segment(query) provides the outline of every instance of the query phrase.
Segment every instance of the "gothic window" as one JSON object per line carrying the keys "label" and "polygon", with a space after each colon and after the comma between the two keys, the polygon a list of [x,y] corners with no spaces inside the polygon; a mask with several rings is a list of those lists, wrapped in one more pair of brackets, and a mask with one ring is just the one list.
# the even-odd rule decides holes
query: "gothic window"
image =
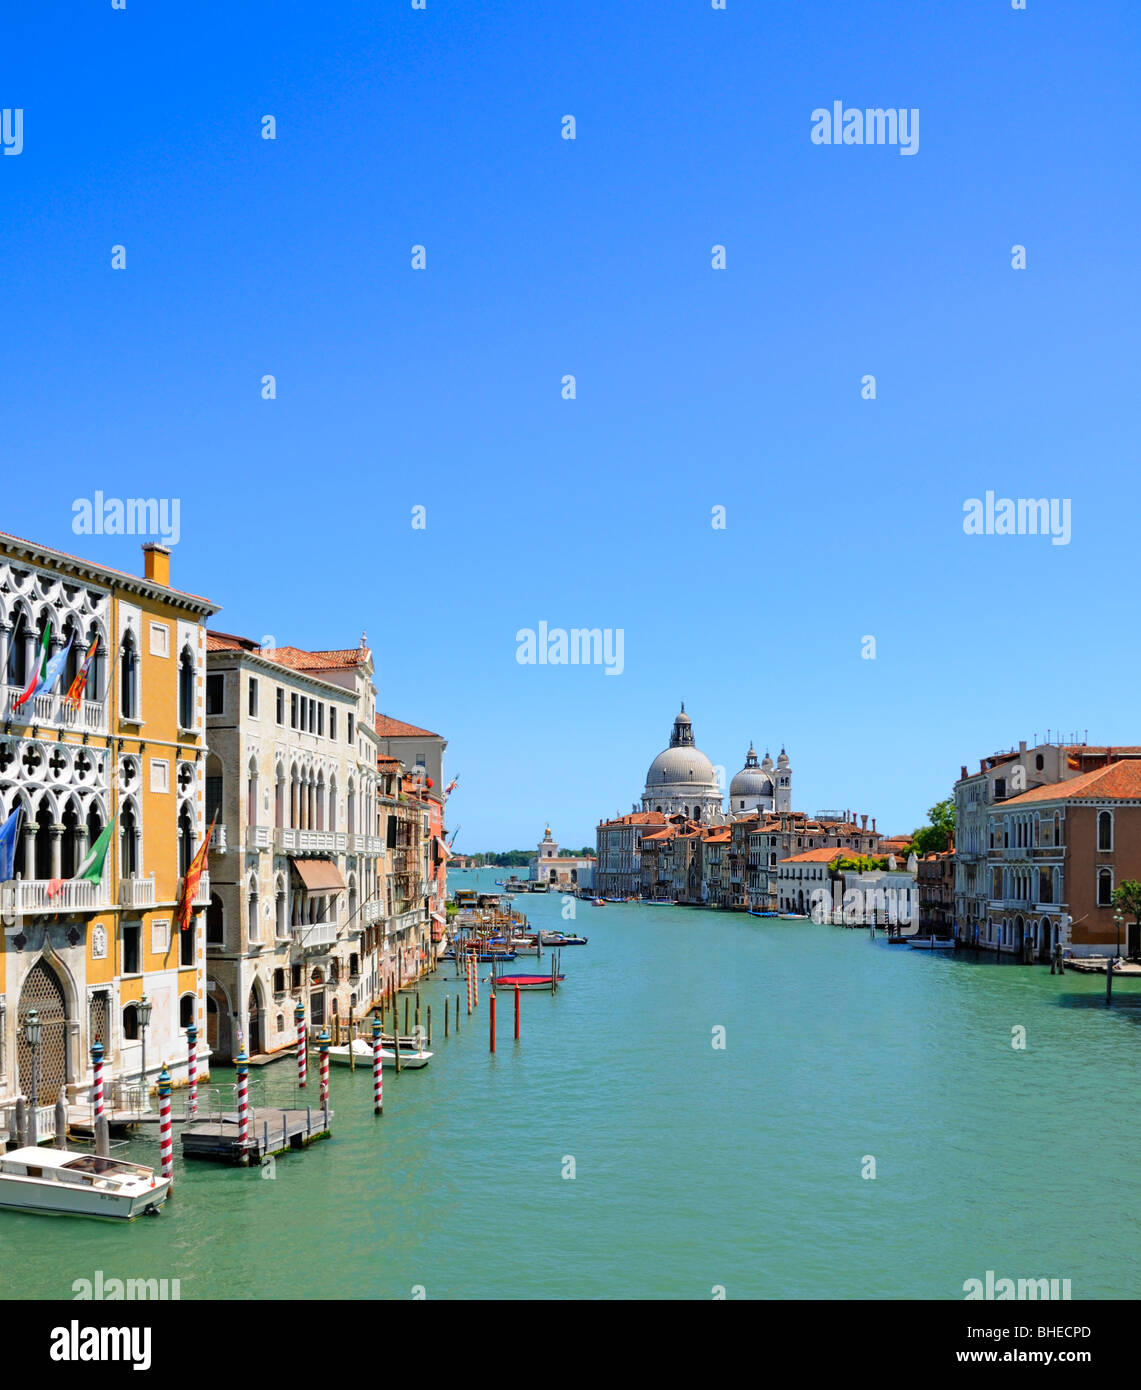
{"label": "gothic window", "polygon": [[1112,813],[1108,811],[1101,811],[1098,816],[1098,852],[1111,852],[1113,848],[1113,820]]}
{"label": "gothic window", "polygon": [[138,656],[134,633],[129,629],[125,632],[121,642],[119,655],[120,675],[120,714],[124,719],[137,720],[139,716],[138,681]]}
{"label": "gothic window", "polygon": [[206,933],[207,944],[220,946],[224,944],[224,911],[221,898],[216,894],[211,894],[209,905],[207,910]]}
{"label": "gothic window", "polygon": [[195,727],[195,704],[196,676],[194,658],[188,646],[183,649],[180,660],[178,683],[178,719],[180,727],[188,730]]}
{"label": "gothic window", "polygon": [[1112,906],[1113,882],[1113,872],[1107,868],[1100,868],[1097,874],[1097,906]]}

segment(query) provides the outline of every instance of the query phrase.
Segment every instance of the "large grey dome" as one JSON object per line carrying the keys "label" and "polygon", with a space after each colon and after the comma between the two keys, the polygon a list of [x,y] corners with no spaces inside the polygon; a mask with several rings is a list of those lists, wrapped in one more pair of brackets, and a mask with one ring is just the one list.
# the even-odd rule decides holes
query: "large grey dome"
{"label": "large grey dome", "polygon": [[669,747],[658,754],[648,769],[643,796],[643,810],[660,810],[666,814],[680,813],[695,819],[705,818],[722,810],[722,796],[712,762],[695,746],[692,725],[683,705],[674,723]]}
{"label": "large grey dome", "polygon": [[646,787],[655,787],[673,784],[692,784],[701,789],[716,788],[716,779],[713,766],[708,758],[694,747],[670,747],[659,754],[651,764],[646,777]]}

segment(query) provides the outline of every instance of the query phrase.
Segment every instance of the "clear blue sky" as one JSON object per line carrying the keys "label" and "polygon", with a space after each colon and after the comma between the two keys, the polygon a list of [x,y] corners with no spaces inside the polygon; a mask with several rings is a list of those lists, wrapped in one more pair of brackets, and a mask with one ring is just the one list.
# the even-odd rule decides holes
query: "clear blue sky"
{"label": "clear blue sky", "polygon": [[[138,539],[72,535],[72,501],[91,496],[178,496],[183,530],[173,558],[174,582],[221,602],[217,627],[309,647],[349,646],[366,627],[375,652],[380,708],[446,734],[458,849],[535,843],[547,818],[564,844],[590,840],[598,814],[629,809],[684,697],[702,749],[733,773],[751,739],[792,756],[796,806],[860,808],[889,830],[911,829],[969,761],[1047,729],[1089,729],[1090,741],[1141,742],[1136,622],[1140,11],[1132,2],[958,0],[954,5],[689,3],[478,4],[252,3],[107,3],[7,6],[0,31],[0,106],[24,109],[23,154],[0,158],[3,529],[134,570]],[[963,500],[995,494],[1072,499],[1072,541],[963,535]],[[515,632],[539,624],[624,629],[626,670],[517,665]],[[812,144],[810,115],[834,103],[920,109],[920,150]],[[860,399],[863,374],[876,374],[878,399]],[[577,376],[578,400],[560,398],[563,374]],[[1028,269],[1010,269],[1013,244],[1027,246]],[[260,139],[262,115],[276,116],[277,141]],[[263,374],[276,375],[278,399],[260,399]],[[427,270],[410,269],[412,245],[427,247]],[[127,246],[127,270],[109,268],[115,243]],[[713,244],[727,247],[727,270],[710,269]],[[577,140],[559,138],[564,114],[576,116]],[[411,529],[414,505],[428,507],[427,530]]]}

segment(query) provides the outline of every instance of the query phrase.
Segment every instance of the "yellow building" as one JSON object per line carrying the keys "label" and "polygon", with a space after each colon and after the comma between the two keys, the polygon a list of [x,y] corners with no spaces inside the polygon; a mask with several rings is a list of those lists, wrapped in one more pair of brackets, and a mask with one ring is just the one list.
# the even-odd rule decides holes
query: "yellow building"
{"label": "yellow building", "polygon": [[[183,876],[204,836],[205,698],[205,621],[218,607],[207,600],[170,587],[170,551],[157,544],[144,545],[144,575],[138,578],[0,532],[0,824],[22,807],[22,824],[12,853],[11,877],[0,888],[4,935],[0,952],[0,1132],[6,1129],[16,1097],[31,1098],[34,1083],[44,1119],[61,1091],[71,1103],[87,1104],[92,1079],[91,1044],[98,1039],[105,1048],[105,1090],[118,1107],[137,1099],[144,1068],[149,1092],[165,1060],[177,1084],[186,1079],[187,1025],[200,1028],[199,1072],[208,1070],[204,1032],[205,963],[202,912],[209,900],[209,881],[201,881],[189,930],[180,934],[176,914]],[[41,660],[66,653],[55,688],[19,702]],[[111,830],[99,883],[76,876],[108,825]],[[41,1019],[41,1040],[34,1059],[22,1027],[31,1008]],[[90,654],[84,696],[76,708],[64,699]]]}

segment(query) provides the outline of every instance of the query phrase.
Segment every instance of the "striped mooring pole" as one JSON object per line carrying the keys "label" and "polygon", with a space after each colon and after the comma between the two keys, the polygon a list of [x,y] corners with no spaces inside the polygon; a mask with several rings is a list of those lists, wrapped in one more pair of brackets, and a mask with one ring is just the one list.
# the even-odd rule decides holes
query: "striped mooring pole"
{"label": "striped mooring pole", "polygon": [[298,1041],[297,1047],[298,1086],[305,1089],[307,1076],[307,1050],[305,1026],[305,1012],[303,1003],[299,1001],[295,1007],[295,1017]]}
{"label": "striped mooring pole", "polygon": [[[372,1026],[374,1099],[374,1115],[383,1115],[382,1049],[382,1025],[379,1018],[374,1018]],[[394,1045],[398,1051],[399,1045],[399,1038],[395,1037]]]}
{"label": "striped mooring pole", "polygon": [[329,1056],[330,1036],[326,1025],[317,1039],[320,1053],[320,1102],[323,1109],[327,1108],[329,1099]]}
{"label": "striped mooring pole", "polygon": [[493,988],[490,994],[490,1008],[489,1012],[490,1024],[490,1053],[496,1052],[496,995]]}
{"label": "striped mooring pole", "polygon": [[248,1055],[243,1041],[237,1061],[237,1091],[239,1134],[239,1143],[242,1161],[246,1159],[245,1151],[249,1141],[248,1078]]}
{"label": "striped mooring pole", "polygon": [[104,1115],[104,1084],[103,1080],[104,1052],[103,1044],[96,1040],[92,1045],[93,1081],[93,1119],[98,1119]]}
{"label": "striped mooring pole", "polygon": [[166,1178],[173,1178],[173,1155],[171,1109],[171,1077],[164,1062],[158,1078],[158,1088],[160,1119],[160,1145],[161,1177]]}
{"label": "striped mooring pole", "polygon": [[472,973],[473,969],[471,956],[469,952],[466,958],[466,980],[467,1002],[467,1012],[469,1016],[472,1012],[472,1001],[473,997],[472,982]]}
{"label": "striped mooring pole", "polygon": [[191,1117],[198,1115],[198,1108],[197,1029],[196,1024],[192,1023],[187,1027],[188,1059],[188,1095],[187,1114]]}

